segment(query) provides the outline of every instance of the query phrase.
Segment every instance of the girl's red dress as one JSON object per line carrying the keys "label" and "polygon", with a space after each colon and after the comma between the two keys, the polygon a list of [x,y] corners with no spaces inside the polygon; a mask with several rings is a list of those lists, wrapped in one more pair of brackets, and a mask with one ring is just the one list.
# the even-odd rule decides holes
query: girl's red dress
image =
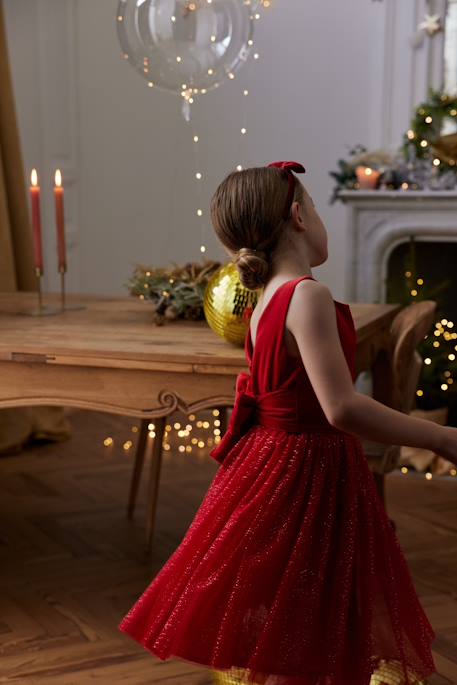
{"label": "girl's red dress", "polygon": [[[283,283],[272,296],[259,320],[254,351],[249,332],[244,345],[250,372],[238,375],[235,404],[226,434],[210,453],[221,465],[180,545],[118,626],[161,660],[176,657],[216,669],[245,668],[245,680],[262,683],[269,674],[276,685],[367,685],[380,658],[401,663],[406,684],[412,671],[422,678],[436,671],[430,648],[435,634],[419,601],[398,539],[381,502],[358,437],[333,427],[323,413],[301,360],[290,356],[284,343],[285,320],[295,285],[310,275]],[[335,310],[342,347],[354,381],[356,334],[349,306],[335,300]]]}

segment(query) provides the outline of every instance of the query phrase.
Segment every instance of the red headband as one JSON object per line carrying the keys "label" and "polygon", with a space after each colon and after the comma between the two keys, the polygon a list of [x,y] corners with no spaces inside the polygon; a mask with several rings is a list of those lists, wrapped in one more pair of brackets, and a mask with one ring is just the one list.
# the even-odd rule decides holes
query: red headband
{"label": "red headband", "polygon": [[306,171],[304,167],[300,163],[291,161],[281,161],[279,162],[274,162],[267,165],[269,167],[273,167],[278,168],[286,173],[288,180],[289,188],[283,215],[283,219],[287,219],[288,217],[293,200],[295,190],[296,178],[292,172],[301,173],[305,173]]}

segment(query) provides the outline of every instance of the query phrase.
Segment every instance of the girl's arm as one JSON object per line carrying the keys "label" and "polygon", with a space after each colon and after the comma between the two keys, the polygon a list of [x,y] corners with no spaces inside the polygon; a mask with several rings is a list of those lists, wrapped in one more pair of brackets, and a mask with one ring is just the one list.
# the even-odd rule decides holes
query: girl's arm
{"label": "girl's arm", "polygon": [[330,290],[322,283],[312,280],[304,280],[297,284],[291,299],[285,325],[295,337],[303,363],[317,397],[328,421],[334,426],[344,431],[356,434],[363,438],[382,443],[427,448],[457,464],[457,428],[447,427],[397,411],[355,390],[342,347],[337,326],[335,306]]}

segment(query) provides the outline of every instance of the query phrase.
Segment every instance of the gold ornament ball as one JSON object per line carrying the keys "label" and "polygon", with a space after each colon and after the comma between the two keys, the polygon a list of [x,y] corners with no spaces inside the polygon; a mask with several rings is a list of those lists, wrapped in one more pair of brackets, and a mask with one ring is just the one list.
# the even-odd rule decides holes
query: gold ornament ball
{"label": "gold ornament ball", "polygon": [[[402,666],[400,662],[395,660],[391,660],[381,659],[376,669],[371,678],[370,685],[403,685],[405,682]],[[414,685],[427,685],[426,681],[419,680],[416,674],[409,669],[408,670],[408,677]]]}
{"label": "gold ornament ball", "polygon": [[218,269],[211,278],[206,287],[203,306],[206,319],[212,330],[229,342],[239,346],[243,346],[248,328],[251,314],[258,300],[259,292],[247,289],[241,283],[236,265],[231,261]]}
{"label": "gold ornament ball", "polygon": [[225,671],[212,670],[212,677],[214,685],[244,685],[247,681],[244,680],[243,677],[245,673],[245,669],[233,667],[229,670]]}

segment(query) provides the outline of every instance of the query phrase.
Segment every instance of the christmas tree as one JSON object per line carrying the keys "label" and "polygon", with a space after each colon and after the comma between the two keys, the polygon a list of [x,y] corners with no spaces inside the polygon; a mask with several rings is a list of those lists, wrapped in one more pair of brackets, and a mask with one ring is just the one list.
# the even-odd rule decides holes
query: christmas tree
{"label": "christmas tree", "polygon": [[[405,305],[424,300],[433,300],[437,302],[437,314],[435,324],[419,346],[418,351],[424,361],[416,395],[416,406],[421,409],[433,409],[445,406],[449,407],[449,424],[457,425],[457,385],[454,381],[457,355],[457,335],[448,305],[453,301],[451,286],[454,284],[450,278],[445,278],[434,284],[432,278],[426,277],[424,273],[434,261],[426,258],[432,246],[422,242],[422,262],[418,265],[417,244],[412,236],[406,245],[400,246],[404,249],[396,257],[402,261],[403,270],[401,278],[389,278],[386,298],[387,302],[395,302]],[[446,259],[445,251],[440,247],[441,263],[438,259],[438,268]],[[397,270],[394,263],[392,273]]]}

